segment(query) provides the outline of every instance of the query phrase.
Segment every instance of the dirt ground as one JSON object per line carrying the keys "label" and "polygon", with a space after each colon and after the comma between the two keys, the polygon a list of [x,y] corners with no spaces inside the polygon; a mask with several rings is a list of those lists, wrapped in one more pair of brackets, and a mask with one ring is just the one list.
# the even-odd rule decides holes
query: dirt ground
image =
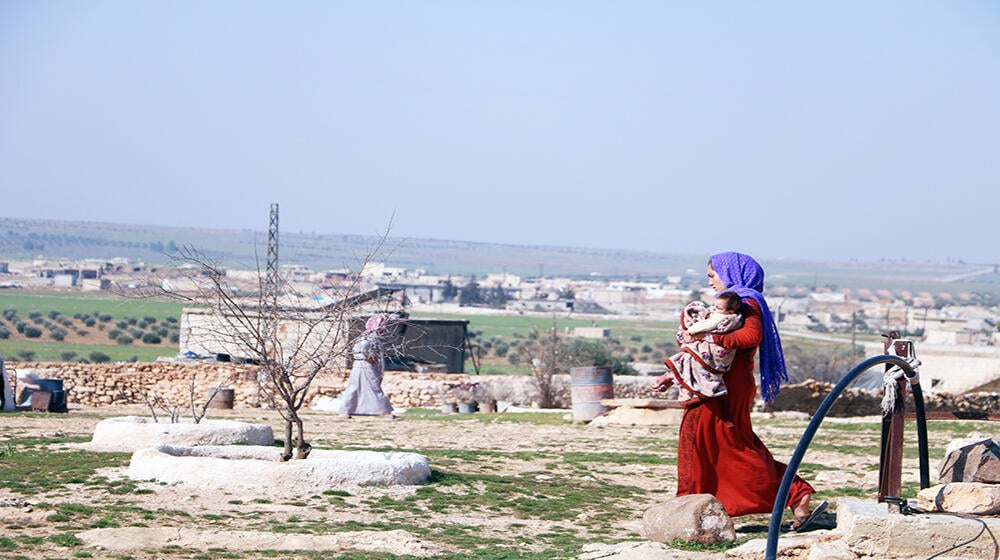
{"label": "dirt ground", "polygon": [[[386,520],[386,512],[370,506],[382,498],[398,500],[419,491],[414,487],[355,488],[340,496],[342,508],[315,507],[315,497],[296,496],[293,489],[277,488],[269,495],[246,496],[223,488],[207,491],[142,482],[141,491],[116,496],[103,487],[75,484],[36,495],[0,488],[0,522],[8,539],[6,550],[0,547],[0,557],[34,559],[67,557],[66,551],[44,541],[32,546],[21,545],[66,529],[44,503],[118,504],[151,517],[146,527],[100,525],[75,534],[82,541],[72,548],[91,558],[191,558],[190,552],[173,555],[165,551],[226,551],[283,550],[365,551],[404,556],[446,556],[460,552],[454,545],[419,536],[402,523],[377,530],[365,529]],[[543,481],[555,454],[577,453],[616,456],[663,454],[664,462],[616,460],[582,476],[608,484],[642,489],[620,504],[620,520],[609,534],[593,535],[593,542],[612,543],[637,540],[643,512],[666,496],[675,486],[674,450],[677,425],[629,426],[597,426],[577,423],[547,424],[515,422],[499,414],[484,422],[476,415],[452,415],[444,419],[407,417],[406,411],[399,422],[365,416],[343,421],[330,412],[306,412],[307,437],[316,448],[418,451],[451,450],[455,458],[432,460],[432,468],[455,472],[496,473],[515,478],[526,472]],[[458,511],[422,511],[410,521],[416,525],[473,526],[485,536],[505,539],[523,551],[545,550],[525,537],[567,530],[586,535],[590,512],[585,511],[569,522],[547,520],[543,517],[514,519],[472,507]],[[137,407],[73,408],[68,414],[18,413],[0,415],[0,449],[11,438],[90,438],[98,421],[109,417],[148,414],[148,408]],[[819,488],[876,483],[878,457],[859,461],[857,456],[822,447],[811,454],[808,460],[828,466],[810,478]],[[794,418],[761,425],[757,431],[778,457],[788,457],[807,420]],[[276,412],[257,409],[217,410],[211,417],[270,424],[280,440],[282,421]],[[264,526],[288,524],[292,520],[298,525],[339,523],[353,524],[363,529],[328,534],[261,530]],[[110,468],[99,474],[112,481],[123,478],[124,468]],[[463,461],[461,453],[484,454],[488,461]],[[738,521],[758,526],[768,520],[752,516]],[[222,527],[197,521],[225,519]],[[594,504],[594,517],[607,512],[600,504]],[[54,451],[69,444],[54,444]]]}

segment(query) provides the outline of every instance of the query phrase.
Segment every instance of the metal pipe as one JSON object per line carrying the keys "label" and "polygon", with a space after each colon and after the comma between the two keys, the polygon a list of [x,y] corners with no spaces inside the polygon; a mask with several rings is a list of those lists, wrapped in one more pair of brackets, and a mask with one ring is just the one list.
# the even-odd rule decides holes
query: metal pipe
{"label": "metal pipe", "polygon": [[918,443],[920,489],[930,488],[929,469],[929,457],[925,405],[919,375],[915,368],[921,363],[917,358],[915,349],[911,340],[905,340],[905,348],[901,355],[908,359],[909,368],[904,369],[904,374],[909,382],[914,399],[914,408],[916,420]]}
{"label": "metal pipe", "polygon": [[[788,464],[777,493],[771,515],[767,540],[765,560],[776,560],[777,543],[782,517],[792,482],[808,446],[823,420],[836,399],[860,374],[877,365],[885,363],[897,365],[902,368],[905,375],[909,378],[916,377],[916,372],[907,360],[898,356],[886,354],[869,358],[859,364],[844,376],[821,403],[802,436]],[[922,396],[918,416],[923,416]],[[921,439],[926,447],[926,432]],[[922,483],[924,478],[922,461],[921,470]]]}
{"label": "metal pipe", "polygon": [[918,380],[914,383],[911,379],[911,388],[914,398],[914,406],[918,439],[919,470],[920,484],[920,489],[925,489],[930,487],[928,442],[927,429],[927,423],[924,402],[921,387]]}

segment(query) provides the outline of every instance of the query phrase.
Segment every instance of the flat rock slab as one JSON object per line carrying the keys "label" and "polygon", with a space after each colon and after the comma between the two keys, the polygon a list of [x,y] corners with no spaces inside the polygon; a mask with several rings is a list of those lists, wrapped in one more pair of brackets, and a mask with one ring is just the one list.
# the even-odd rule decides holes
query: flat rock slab
{"label": "flat rock slab", "polygon": [[431,471],[427,457],[415,453],[329,450],[313,449],[306,459],[283,462],[280,458],[283,450],[277,447],[253,446],[198,446],[188,447],[163,445],[138,450],[133,455],[125,475],[134,480],[150,480],[199,488],[229,490],[239,492],[269,493],[277,489],[293,489],[297,492],[320,492],[330,489],[355,486],[392,485],[412,485],[424,483],[430,479]]}
{"label": "flat rock slab", "polygon": [[325,535],[276,533],[247,531],[201,531],[178,527],[160,527],[154,528],[128,527],[118,528],[92,529],[75,535],[87,546],[117,552],[133,550],[152,550],[170,547],[203,551],[212,549],[223,550],[259,550],[282,551],[304,550],[313,551],[340,551],[355,550],[386,553],[403,556],[429,556],[437,553],[430,544],[403,530],[339,532]]}
{"label": "flat rock slab", "polygon": [[993,517],[981,517],[975,520],[946,514],[925,514],[905,515],[887,512],[887,504],[848,498],[840,498],[837,506],[838,530],[842,532],[844,541],[854,553],[860,556],[893,559],[927,558],[946,550],[956,544],[969,540],[968,544],[947,554],[948,557],[975,558],[992,558],[994,551],[994,541],[989,538],[981,538],[984,522],[994,535],[1000,533],[1000,519]]}
{"label": "flat rock slab", "polygon": [[615,398],[613,399],[603,399],[599,401],[601,405],[613,408],[618,407],[643,408],[660,409],[670,408],[679,409],[684,408],[674,399],[635,398]]}
{"label": "flat rock slab", "polygon": [[614,408],[602,415],[591,420],[589,425],[594,426],[620,425],[625,426],[660,425],[679,425],[683,416],[683,409],[673,408],[645,408],[619,407]]}
{"label": "flat rock slab", "polygon": [[227,445],[238,444],[268,446],[273,445],[274,439],[272,427],[265,424],[256,424],[227,420],[204,420],[199,423],[183,422],[155,421],[150,417],[126,416],[102,420],[96,425],[91,442],[78,446],[92,451],[131,452],[144,448],[162,444],[187,446],[208,445]]}

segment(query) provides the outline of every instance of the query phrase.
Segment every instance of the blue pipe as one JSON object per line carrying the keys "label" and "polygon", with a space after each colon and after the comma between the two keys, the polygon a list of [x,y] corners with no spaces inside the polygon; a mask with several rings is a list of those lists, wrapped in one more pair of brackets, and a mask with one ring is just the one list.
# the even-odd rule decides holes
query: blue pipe
{"label": "blue pipe", "polygon": [[[792,482],[804,455],[816,431],[836,399],[860,374],[877,365],[884,363],[892,364],[901,367],[905,375],[912,379],[917,373],[905,359],[895,355],[886,354],[869,358],[859,364],[841,379],[820,405],[802,436],[788,464],[777,493],[770,520],[765,560],[776,560],[777,544],[783,514]],[[927,447],[926,426],[921,392],[917,409],[918,419],[918,431],[923,431],[918,436],[921,448],[921,488],[928,477],[926,451]],[[918,396],[919,383],[914,386],[914,398]]]}

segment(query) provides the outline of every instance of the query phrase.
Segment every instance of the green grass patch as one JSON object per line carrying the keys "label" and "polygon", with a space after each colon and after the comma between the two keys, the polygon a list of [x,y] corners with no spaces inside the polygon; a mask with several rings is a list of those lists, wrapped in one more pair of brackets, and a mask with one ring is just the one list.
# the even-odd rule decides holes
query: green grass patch
{"label": "green grass patch", "polygon": [[124,453],[97,453],[81,451],[54,451],[29,443],[22,443],[29,440],[14,440],[18,451],[5,459],[3,467],[0,471],[0,486],[14,492],[26,494],[64,490],[67,485],[87,482],[95,476],[95,471],[100,468],[127,466],[132,454]]}
{"label": "green grass patch", "polygon": [[[634,487],[612,484],[590,478],[570,478],[563,474],[548,472],[527,472],[516,475],[472,474],[433,469],[431,484],[418,488],[413,495],[398,499],[385,496],[364,502],[370,507],[390,511],[477,511],[488,510],[506,518],[540,519],[548,521],[562,521],[574,518],[590,508],[595,503],[602,503],[607,506],[637,494],[640,490]],[[591,520],[595,525],[614,522],[615,514],[594,514]]]}
{"label": "green grass patch", "polygon": [[482,423],[504,422],[515,423],[527,423],[541,425],[554,425],[573,424],[566,417],[569,411],[565,414],[548,412],[519,412],[515,414],[503,413],[475,413],[471,414],[453,413],[442,413],[438,408],[413,408],[407,410],[405,416],[406,420],[426,420],[452,422],[469,421],[473,420]]}
{"label": "green grass patch", "polygon": [[736,543],[722,542],[724,543],[706,544],[686,541],[678,539],[674,539],[665,543],[668,547],[680,550],[699,552],[716,553],[722,553],[734,547]]}
{"label": "green grass patch", "polygon": [[584,463],[605,464],[626,465],[649,464],[653,465],[658,464],[676,464],[676,453],[672,453],[669,457],[665,454],[616,452],[611,453],[607,452],[568,452],[560,454],[567,463]]}

